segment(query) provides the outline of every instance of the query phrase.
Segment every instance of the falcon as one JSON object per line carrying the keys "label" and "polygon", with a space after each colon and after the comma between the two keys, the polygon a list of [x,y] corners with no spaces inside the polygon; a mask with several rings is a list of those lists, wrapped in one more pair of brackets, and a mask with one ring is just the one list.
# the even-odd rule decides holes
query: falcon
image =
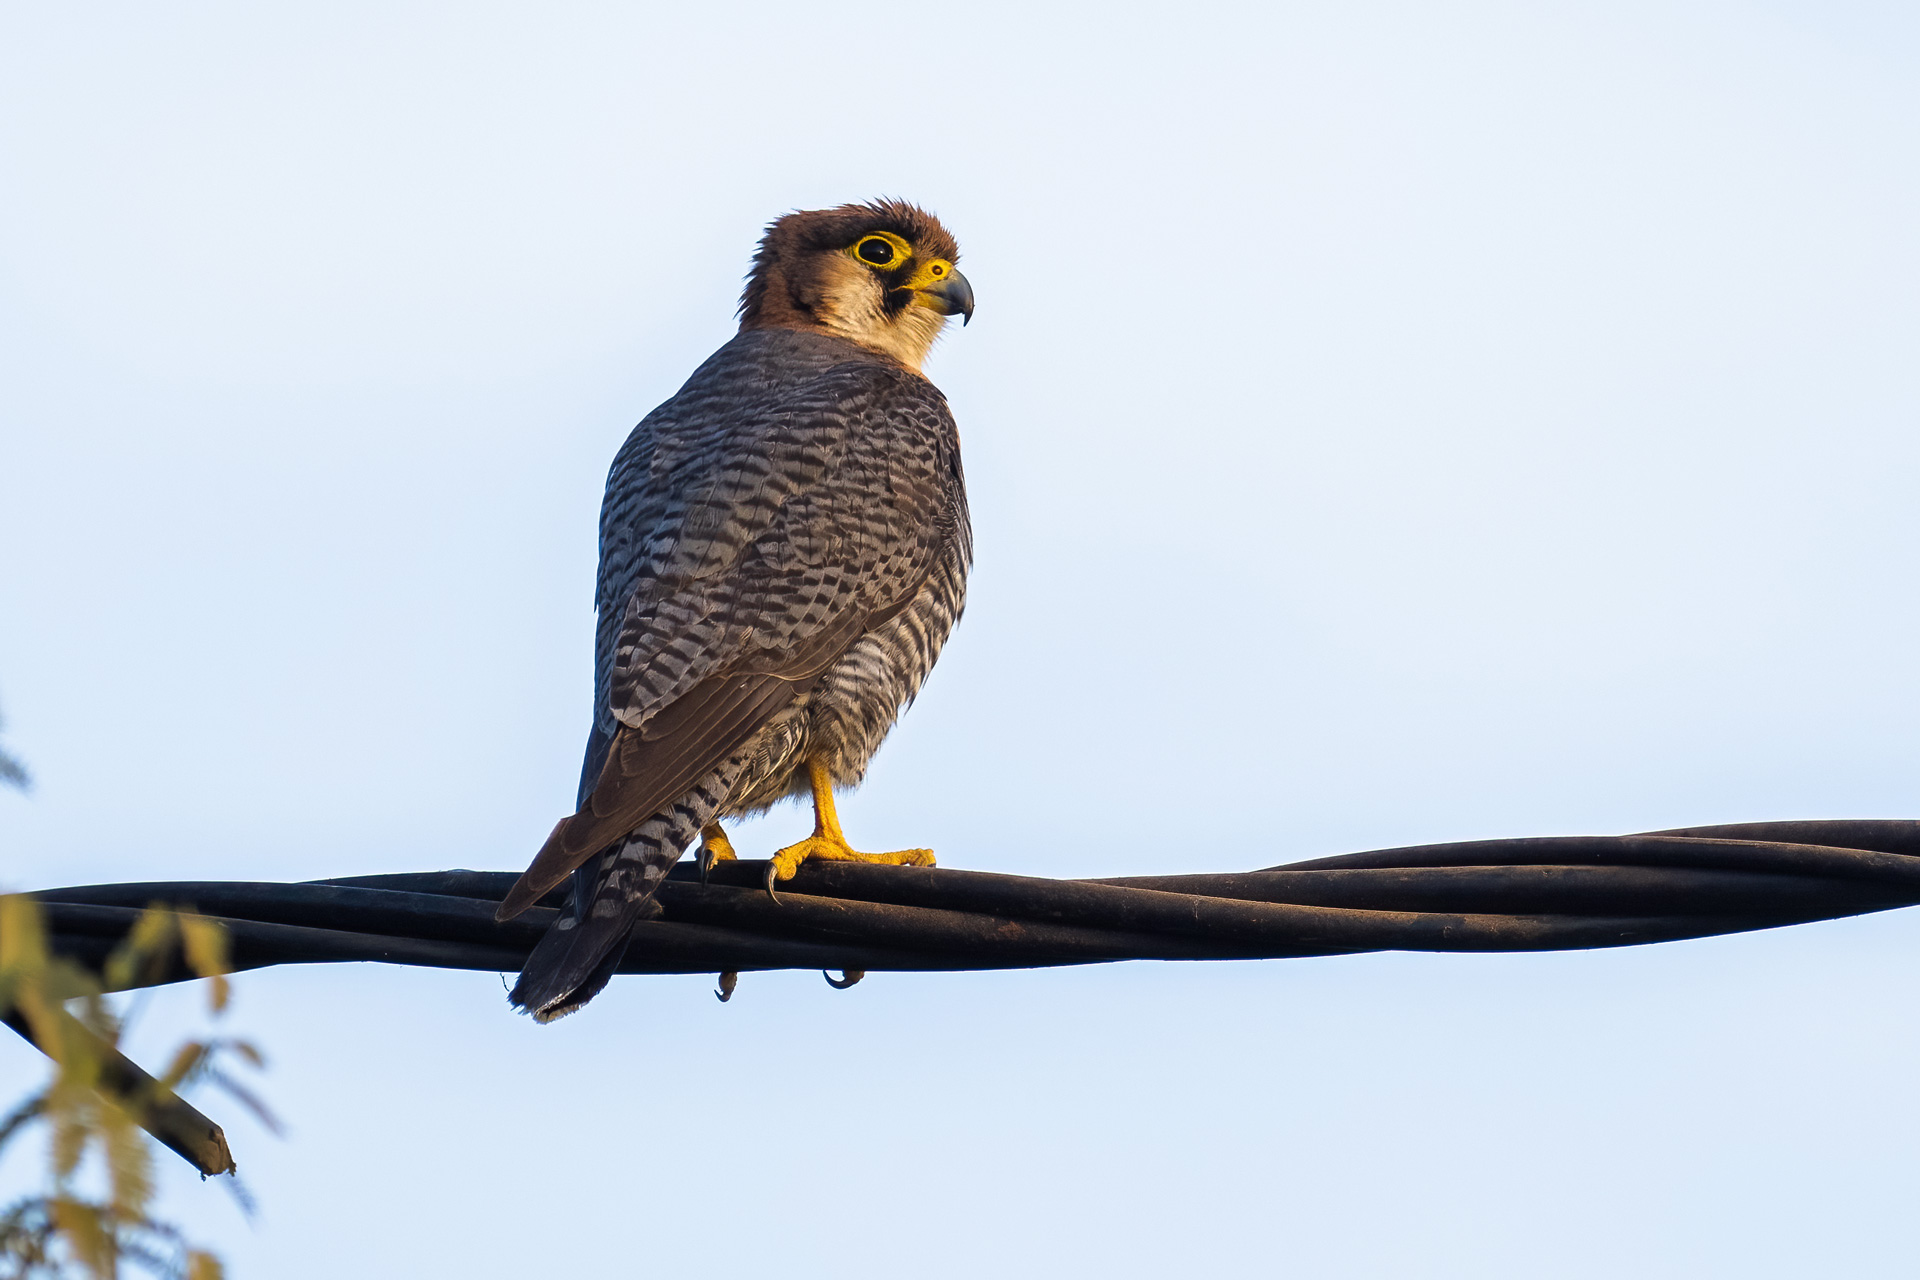
{"label": "falcon", "polygon": [[915,697],[961,612],[972,547],[956,428],[945,399],[920,368],[951,316],[970,320],[975,303],[953,238],[934,216],[910,204],[887,200],[784,215],[766,228],[741,297],[738,333],[636,427],[613,461],[601,514],[593,720],[575,813],[560,822],[498,909],[509,920],[572,876],[572,897],[530,956],[509,999],[543,1023],[578,1009],[606,985],[667,872],[699,838],[702,869],[735,855],[718,821],[756,813],[791,795],[811,797],[813,834],[774,853],[765,876],[768,892],[809,858],[933,866],[932,851],[855,852],[836,819],[834,789],[855,787],[901,711]]}

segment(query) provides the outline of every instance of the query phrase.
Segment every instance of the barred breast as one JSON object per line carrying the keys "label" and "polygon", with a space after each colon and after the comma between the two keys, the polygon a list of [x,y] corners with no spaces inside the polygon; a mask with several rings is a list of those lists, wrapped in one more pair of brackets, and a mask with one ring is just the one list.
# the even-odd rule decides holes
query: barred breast
{"label": "barred breast", "polygon": [[945,546],[929,580],[900,615],[869,633],[826,669],[809,695],[763,731],[752,747],[748,765],[731,790],[725,813],[733,817],[760,811],[784,798],[808,793],[804,764],[810,757],[824,759],[837,786],[858,786],[871,760],[905,708],[915,699],[964,608],[966,578],[971,562],[971,543],[963,509],[956,533]]}

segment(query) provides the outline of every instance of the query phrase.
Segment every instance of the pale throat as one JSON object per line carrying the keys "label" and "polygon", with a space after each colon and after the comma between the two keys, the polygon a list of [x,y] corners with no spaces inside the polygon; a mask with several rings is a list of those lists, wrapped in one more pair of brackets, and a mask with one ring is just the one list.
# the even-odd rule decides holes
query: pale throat
{"label": "pale throat", "polygon": [[830,332],[896,358],[917,373],[949,317],[933,309],[914,302],[892,317],[886,312],[881,285],[872,273],[853,263],[836,264],[824,286],[821,301],[814,309],[817,320]]}

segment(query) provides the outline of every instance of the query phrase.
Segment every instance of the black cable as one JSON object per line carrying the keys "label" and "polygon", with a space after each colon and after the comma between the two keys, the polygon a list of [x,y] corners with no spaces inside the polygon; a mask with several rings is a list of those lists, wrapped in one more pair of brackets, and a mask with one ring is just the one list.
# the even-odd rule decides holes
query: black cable
{"label": "black cable", "polygon": [[[800,968],[859,972],[1023,968],[1118,961],[1278,958],[1380,951],[1523,951],[1614,947],[1771,928],[1920,904],[1920,821],[1817,821],[1706,827],[1619,837],[1554,837],[1419,846],[1317,859],[1253,872],[1066,881],[946,869],[810,861],[772,897],[762,888],[765,862],[722,862],[704,884],[691,864],[674,868],[658,893],[659,915],[638,924],[618,972],[659,974]],[[340,878],[310,883],[148,882],[39,891],[54,950],[97,968],[149,904],[193,907],[228,929],[235,968],[360,961],[507,972],[517,970],[565,901],[560,889],[510,923],[492,919],[515,874],[459,870]],[[177,959],[151,980],[176,981],[194,976]]]}

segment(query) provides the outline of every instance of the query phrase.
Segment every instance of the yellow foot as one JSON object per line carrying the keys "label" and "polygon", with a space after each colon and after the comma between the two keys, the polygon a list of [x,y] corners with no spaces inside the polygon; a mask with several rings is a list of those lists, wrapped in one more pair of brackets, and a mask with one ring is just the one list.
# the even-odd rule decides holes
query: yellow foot
{"label": "yellow foot", "polygon": [[719,862],[737,860],[737,854],[718,823],[708,823],[701,831],[701,844],[696,857],[700,870],[703,885],[711,868]]}
{"label": "yellow foot", "polygon": [[768,895],[778,902],[774,887],[775,881],[792,879],[801,863],[811,858],[834,861],[852,861],[873,864],[935,866],[934,853],[928,849],[914,849],[875,854],[863,853],[852,849],[841,831],[833,801],[831,776],[824,762],[816,759],[806,762],[816,819],[813,835],[777,851],[769,861],[765,882]]}
{"label": "yellow foot", "polygon": [[838,833],[817,833],[774,853],[769,866],[776,880],[792,879],[801,863],[809,859],[862,862],[872,864],[930,866],[936,865],[933,852],[929,849],[912,849],[881,853],[865,853],[853,850]]}

